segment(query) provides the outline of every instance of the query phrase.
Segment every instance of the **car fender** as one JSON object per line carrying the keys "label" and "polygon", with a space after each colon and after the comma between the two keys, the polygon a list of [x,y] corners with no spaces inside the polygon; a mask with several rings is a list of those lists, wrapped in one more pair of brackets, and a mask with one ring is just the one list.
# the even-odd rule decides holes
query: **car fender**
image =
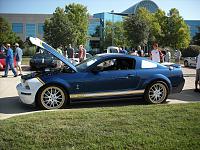
{"label": "car fender", "polygon": [[50,84],[56,84],[61,86],[67,90],[70,89],[70,84],[66,81],[60,78],[55,78],[52,80],[48,80],[45,84],[45,85]]}
{"label": "car fender", "polygon": [[143,83],[143,88],[146,89],[146,87],[149,87],[147,86],[156,81],[162,81],[166,83],[169,89],[169,91],[167,92],[171,93],[172,89],[172,85],[170,80],[165,76],[161,74],[156,74],[152,76],[150,77],[152,78],[150,78]]}
{"label": "car fender", "polygon": [[40,87],[37,92],[36,96],[36,98],[38,94],[41,89],[49,85],[56,85],[60,86],[64,88],[66,93],[69,94],[69,91],[70,87],[69,83],[62,79],[58,78],[57,78],[53,80],[49,80],[44,83],[46,84],[42,84],[44,85]]}

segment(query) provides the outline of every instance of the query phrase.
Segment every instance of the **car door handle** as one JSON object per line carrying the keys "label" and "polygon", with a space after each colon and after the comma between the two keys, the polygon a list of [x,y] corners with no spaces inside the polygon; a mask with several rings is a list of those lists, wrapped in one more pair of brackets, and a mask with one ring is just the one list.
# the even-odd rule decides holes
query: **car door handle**
{"label": "car door handle", "polygon": [[134,78],[136,76],[132,74],[130,74],[129,73],[128,78]]}
{"label": "car door handle", "polygon": [[119,79],[125,79],[134,78],[136,76],[132,74],[129,74],[129,75],[121,77],[116,78]]}
{"label": "car door handle", "polygon": [[128,79],[130,77],[126,76],[124,77],[119,77],[116,79]]}

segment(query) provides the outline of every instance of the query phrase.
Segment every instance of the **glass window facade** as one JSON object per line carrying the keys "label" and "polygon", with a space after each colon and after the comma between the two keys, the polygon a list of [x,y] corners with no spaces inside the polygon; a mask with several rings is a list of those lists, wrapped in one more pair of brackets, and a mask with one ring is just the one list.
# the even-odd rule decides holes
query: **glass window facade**
{"label": "glass window facade", "polygon": [[90,19],[89,21],[88,34],[88,35],[94,37],[100,37],[100,30],[101,26],[100,28],[101,23],[100,25],[100,19],[92,18],[94,19]]}
{"label": "glass window facade", "polygon": [[36,25],[34,24],[26,24],[26,37],[33,36],[31,37],[36,37]]}
{"label": "glass window facade", "polygon": [[44,34],[44,24],[43,23],[39,23],[38,26],[38,33],[42,35]]}
{"label": "glass window facade", "polygon": [[115,15],[114,13],[114,15],[110,13],[97,13],[99,14],[94,14],[94,18],[99,18],[103,20],[105,26],[105,23],[108,21],[120,22],[123,21],[123,17],[119,15]]}
{"label": "glass window facade", "polygon": [[12,31],[16,33],[23,33],[23,24],[21,23],[13,23],[12,26]]}
{"label": "glass window facade", "polygon": [[200,20],[185,20],[186,24],[189,26],[191,38],[192,37],[196,35],[197,32],[198,34],[198,27],[200,27]]}

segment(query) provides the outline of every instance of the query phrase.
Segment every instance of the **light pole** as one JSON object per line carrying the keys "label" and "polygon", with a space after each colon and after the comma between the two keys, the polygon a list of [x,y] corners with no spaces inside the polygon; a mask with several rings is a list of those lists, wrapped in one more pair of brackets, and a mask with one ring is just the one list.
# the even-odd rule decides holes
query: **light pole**
{"label": "light pole", "polygon": [[114,46],[114,10],[111,11],[112,17],[112,46]]}

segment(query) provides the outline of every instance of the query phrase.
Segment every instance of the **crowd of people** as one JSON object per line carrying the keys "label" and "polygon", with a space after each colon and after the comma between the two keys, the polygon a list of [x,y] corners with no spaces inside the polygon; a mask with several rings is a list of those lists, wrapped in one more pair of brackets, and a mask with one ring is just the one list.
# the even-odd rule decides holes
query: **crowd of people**
{"label": "crowd of people", "polygon": [[[154,61],[159,63],[166,62],[171,62],[172,57],[171,53],[169,49],[164,49],[164,51],[161,51],[158,46],[158,43],[153,43],[153,47],[152,45],[153,49],[150,52],[150,54],[146,54],[150,56],[150,59]],[[141,46],[138,46],[137,49],[132,49],[132,52],[131,50],[130,55],[140,56],[141,57],[145,56],[144,50],[142,50]],[[174,56],[175,60],[175,63],[180,64],[180,60],[182,55],[180,50],[175,50]]]}
{"label": "crowd of people", "polygon": [[[67,58],[72,61],[75,57],[75,51],[71,44],[69,44],[68,47],[59,46],[56,50],[62,55],[66,58]],[[86,50],[83,45],[79,45],[78,54],[78,58],[80,63],[81,62],[86,59]]]}
{"label": "crowd of people", "polygon": [[[4,75],[1,77],[7,77],[9,68],[11,69],[15,77],[22,75],[22,70],[21,65],[23,53],[22,49],[20,48],[18,43],[15,43],[14,48],[15,46],[15,52],[13,56],[13,49],[12,49],[10,44],[9,43],[5,45],[7,46],[2,45],[1,48],[0,53],[6,53],[6,63]],[[153,43],[153,48],[150,53],[150,58],[151,60],[159,63],[166,62],[170,62],[172,57],[170,52],[169,49],[165,49],[165,54],[161,53],[163,52],[159,49],[158,44],[159,43]],[[70,60],[73,61],[74,57],[75,57],[75,53],[74,49],[70,43],[67,48],[66,46],[65,49],[62,45],[60,46],[56,49],[58,53],[59,53]],[[130,53],[129,54],[125,47],[119,47],[119,51],[117,52],[124,54],[128,54],[142,57],[145,56],[144,50],[142,50],[141,46],[138,46],[137,49],[138,50],[132,49]],[[194,91],[196,92],[200,92],[200,53],[197,58],[196,72],[195,89]],[[79,45],[78,54],[79,63],[85,60],[86,58],[86,50],[83,45]],[[174,56],[175,60],[175,63],[180,64],[180,60],[182,55],[180,50],[175,50]],[[15,71],[14,64],[14,56],[16,60],[16,69]],[[2,64],[0,64],[0,69],[2,69]],[[199,84],[199,89],[198,87]]]}

